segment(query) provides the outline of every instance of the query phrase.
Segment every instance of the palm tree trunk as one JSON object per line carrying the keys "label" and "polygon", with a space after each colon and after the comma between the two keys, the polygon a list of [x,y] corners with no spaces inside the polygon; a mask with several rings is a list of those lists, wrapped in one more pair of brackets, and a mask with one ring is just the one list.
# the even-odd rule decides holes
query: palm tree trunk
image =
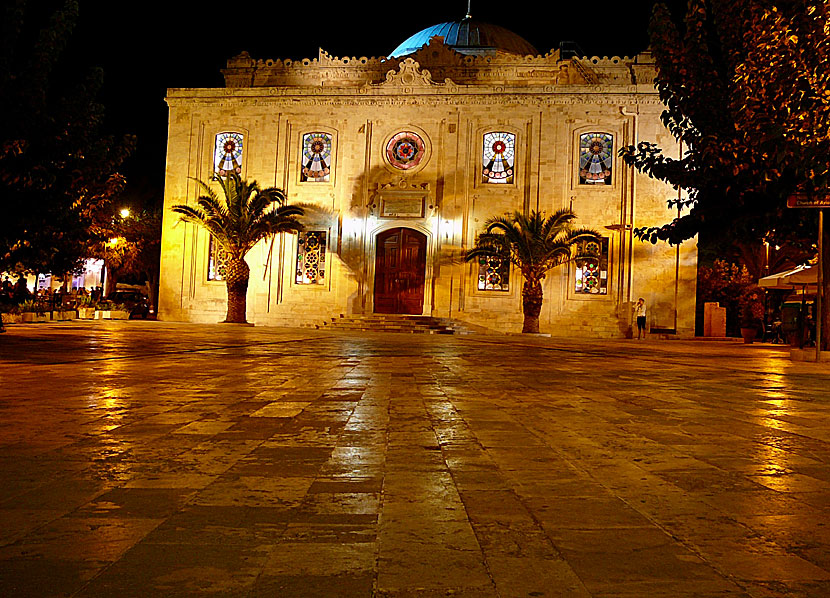
{"label": "palm tree trunk", "polygon": [[539,333],[539,320],[543,299],[543,292],[541,283],[538,279],[524,280],[522,291],[523,312],[524,318],[522,333]]}
{"label": "palm tree trunk", "polygon": [[226,323],[247,323],[246,316],[246,305],[247,291],[249,279],[250,269],[244,259],[230,258],[227,266],[226,275],[226,280],[228,300]]}

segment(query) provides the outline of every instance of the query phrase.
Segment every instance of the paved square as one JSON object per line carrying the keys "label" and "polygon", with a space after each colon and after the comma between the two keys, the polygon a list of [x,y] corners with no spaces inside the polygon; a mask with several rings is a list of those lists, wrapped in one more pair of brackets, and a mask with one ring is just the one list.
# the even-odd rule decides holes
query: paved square
{"label": "paved square", "polygon": [[826,364],[791,363],[782,347],[687,341],[591,341],[518,337],[397,335],[134,322],[91,322],[11,326],[0,342],[0,596],[147,597],[153,596],[302,597],[738,597],[830,596],[830,370]]}

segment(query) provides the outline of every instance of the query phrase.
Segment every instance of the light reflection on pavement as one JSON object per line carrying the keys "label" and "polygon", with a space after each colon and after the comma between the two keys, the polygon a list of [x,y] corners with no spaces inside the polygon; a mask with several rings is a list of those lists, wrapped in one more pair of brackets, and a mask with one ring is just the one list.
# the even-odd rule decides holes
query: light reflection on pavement
{"label": "light reflection on pavement", "polygon": [[2,596],[435,596],[830,596],[830,374],[827,364],[792,363],[782,347],[709,342],[597,340],[487,336],[447,337],[140,322],[92,322],[12,326],[0,339],[0,591]]}

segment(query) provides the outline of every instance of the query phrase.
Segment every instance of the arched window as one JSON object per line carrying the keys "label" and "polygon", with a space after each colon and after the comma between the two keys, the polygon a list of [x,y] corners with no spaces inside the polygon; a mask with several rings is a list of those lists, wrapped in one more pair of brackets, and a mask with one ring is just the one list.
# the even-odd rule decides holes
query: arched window
{"label": "arched window", "polygon": [[510,260],[504,258],[495,256],[479,256],[478,283],[478,290],[485,291],[509,291]]}
{"label": "arched window", "polygon": [[326,231],[303,231],[298,234],[298,244],[295,284],[323,284],[325,279],[326,247]]}
{"label": "arched window", "polygon": [[485,134],[483,138],[482,165],[482,175],[484,183],[507,184],[512,183],[514,178],[515,135],[508,132],[491,132]]}
{"label": "arched window", "polygon": [[576,294],[599,295],[607,295],[608,291],[608,238],[601,238],[597,240],[581,241],[577,247],[577,256],[575,260],[575,289]]}
{"label": "arched window", "polygon": [[302,147],[301,182],[330,182],[331,168],[332,138],[330,134],[321,132],[303,134]]}
{"label": "arched window", "polygon": [[215,141],[214,160],[214,169],[217,174],[222,177],[227,176],[232,173],[240,174],[242,169],[243,143],[243,134],[236,132],[223,132],[216,135]]}
{"label": "arched window", "polygon": [[230,256],[230,254],[222,248],[211,234],[209,238],[208,257],[208,264],[207,281],[222,281],[226,279],[227,267]]}
{"label": "arched window", "polygon": [[611,185],[613,159],[613,136],[607,133],[593,132],[580,135],[579,154],[579,176],[580,184],[600,184]]}

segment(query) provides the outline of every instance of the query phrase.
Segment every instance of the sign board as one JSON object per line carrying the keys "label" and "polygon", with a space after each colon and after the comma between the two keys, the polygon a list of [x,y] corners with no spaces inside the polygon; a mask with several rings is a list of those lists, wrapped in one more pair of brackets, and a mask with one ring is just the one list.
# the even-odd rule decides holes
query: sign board
{"label": "sign board", "polygon": [[802,193],[794,193],[787,198],[787,208],[830,208],[830,192],[825,192],[812,194]]}
{"label": "sign board", "polygon": [[412,218],[421,218],[424,214],[424,201],[423,197],[414,198],[396,197],[389,198],[383,197],[382,204],[381,217]]}

